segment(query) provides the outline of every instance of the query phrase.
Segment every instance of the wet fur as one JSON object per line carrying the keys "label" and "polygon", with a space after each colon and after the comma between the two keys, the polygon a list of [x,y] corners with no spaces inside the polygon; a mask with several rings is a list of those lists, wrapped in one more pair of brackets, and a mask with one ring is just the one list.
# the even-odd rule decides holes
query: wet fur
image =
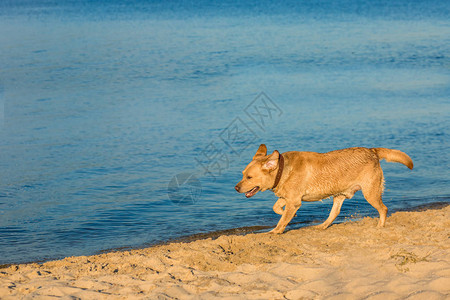
{"label": "wet fur", "polygon": [[[282,217],[277,225],[271,232],[276,233],[282,233],[301,205],[303,201],[317,201],[333,196],[333,207],[327,220],[318,227],[325,229],[332,223],[339,213],[344,200],[352,198],[356,191],[362,190],[364,197],[373,207],[377,209],[380,215],[378,226],[384,226],[388,208],[382,203],[382,196],[384,185],[384,177],[379,161],[384,158],[386,161],[402,163],[412,170],[413,162],[408,155],[398,150],[383,148],[371,148],[355,147],[323,153],[290,151],[282,154],[285,162],[284,169],[279,184],[273,190],[274,194],[279,197],[272,209]],[[279,152],[275,150],[272,154],[268,155],[266,146],[262,143],[249,165],[243,170],[243,178],[234,188],[241,193],[245,193],[256,187],[260,187],[254,194],[250,193],[250,197],[260,191],[272,189],[278,168]]]}

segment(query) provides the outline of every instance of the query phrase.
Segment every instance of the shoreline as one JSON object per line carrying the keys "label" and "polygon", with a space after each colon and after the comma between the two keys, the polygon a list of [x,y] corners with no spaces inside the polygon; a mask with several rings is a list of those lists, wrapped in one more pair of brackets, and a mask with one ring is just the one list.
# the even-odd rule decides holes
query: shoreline
{"label": "shoreline", "polygon": [[377,218],[366,217],[357,221],[349,221],[334,225],[326,230],[309,227],[290,230],[281,235],[254,233],[243,235],[228,235],[185,242],[173,242],[148,248],[111,252],[88,256],[69,257],[59,260],[37,263],[14,265],[0,269],[0,299],[67,297],[106,299],[134,298],[139,299],[157,298],[170,299],[333,299],[354,298],[377,299],[447,299],[450,295],[450,203],[443,203],[431,209],[422,207],[420,211],[396,212],[389,215],[385,228],[376,228]]}
{"label": "shoreline", "polygon": [[[98,250],[91,254],[83,255],[88,256],[97,255],[107,253],[145,249],[175,243],[184,243],[211,238],[212,239],[216,239],[222,236],[239,235],[244,235],[252,233],[263,233],[262,230],[267,230],[275,227],[273,226],[265,225],[258,225],[254,226],[247,226],[214,231],[202,233],[198,233],[169,239],[162,241],[151,243],[144,243],[143,245],[135,246],[127,246]],[[450,201],[440,201],[419,205],[409,208],[394,210],[392,212],[388,211],[388,217],[397,212],[418,212],[430,209],[439,209],[450,205]],[[0,264],[0,270],[14,265],[25,264],[32,264],[34,263],[41,264],[52,261],[65,259],[67,256],[39,260],[35,260],[26,262],[15,262]],[[311,227],[322,222],[314,219],[313,221],[291,222],[288,226],[286,232],[292,230],[297,230],[301,228]],[[355,222],[364,218],[363,217],[352,219],[347,218],[339,220],[339,216],[333,223],[332,226],[346,222]],[[300,224],[307,224],[302,226],[295,226]]]}

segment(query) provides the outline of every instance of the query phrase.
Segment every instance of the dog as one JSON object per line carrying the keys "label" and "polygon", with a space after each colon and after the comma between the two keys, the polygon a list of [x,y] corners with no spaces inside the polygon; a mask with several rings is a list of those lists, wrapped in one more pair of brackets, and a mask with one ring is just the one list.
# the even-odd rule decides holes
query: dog
{"label": "dog", "polygon": [[276,149],[272,154],[267,155],[267,145],[261,144],[253,158],[244,170],[242,180],[235,186],[235,190],[249,198],[261,191],[272,190],[279,199],[273,206],[274,213],[282,215],[276,227],[268,233],[282,234],[287,225],[296,214],[303,201],[311,202],[333,197],[333,205],[329,216],[325,222],[317,227],[324,229],[328,228],[338,215],[344,200],[352,198],[356,191],[362,190],[365,199],[380,213],[378,227],[384,227],[388,210],[381,200],[384,187],[384,178],[380,163],[381,158],[391,162],[401,163],[413,170],[413,161],[407,154],[398,150],[383,148],[373,148],[355,147],[323,153],[290,151],[280,154]]}

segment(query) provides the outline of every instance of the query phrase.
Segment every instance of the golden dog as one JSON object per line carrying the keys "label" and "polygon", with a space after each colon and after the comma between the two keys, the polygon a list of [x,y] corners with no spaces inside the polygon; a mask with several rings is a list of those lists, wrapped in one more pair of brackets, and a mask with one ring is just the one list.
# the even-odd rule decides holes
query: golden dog
{"label": "golden dog", "polygon": [[268,156],[266,146],[262,143],[252,160],[243,171],[243,178],[234,188],[240,193],[244,192],[247,198],[254,196],[258,191],[272,190],[279,199],[273,207],[274,212],[282,216],[277,225],[270,233],[282,233],[301,205],[302,201],[317,201],[333,196],[333,205],[329,217],[319,227],[325,229],[333,222],[339,213],[344,200],[352,198],[355,192],[361,190],[366,200],[379,212],[380,217],[378,227],[384,226],[388,209],[382,202],[382,196],[384,185],[383,172],[379,162],[382,158],[389,162],[396,162],[401,163],[413,170],[413,162],[408,155],[398,150],[383,148],[368,148],[358,147],[332,151],[327,153],[305,152],[292,151],[281,154],[276,150]]}

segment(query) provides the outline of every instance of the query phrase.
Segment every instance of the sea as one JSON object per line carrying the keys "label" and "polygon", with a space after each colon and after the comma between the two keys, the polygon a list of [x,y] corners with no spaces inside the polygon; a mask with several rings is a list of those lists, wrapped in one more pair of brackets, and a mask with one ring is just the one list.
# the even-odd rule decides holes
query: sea
{"label": "sea", "polygon": [[[304,151],[324,152],[353,146],[394,148],[409,153],[415,165],[412,171],[400,164],[382,162],[386,183],[383,201],[391,212],[450,202],[449,146],[450,137],[450,1],[374,0],[311,1],[235,0],[216,1],[70,0],[0,0],[0,264],[47,261],[64,257],[143,247],[185,238],[265,231],[276,225],[280,217],[271,210],[276,198],[270,190],[248,198],[233,189],[261,143],[266,144],[269,152]],[[332,205],[331,199],[303,204],[288,229],[317,224],[327,218]],[[336,223],[379,216],[358,191],[353,199],[345,201]]]}

